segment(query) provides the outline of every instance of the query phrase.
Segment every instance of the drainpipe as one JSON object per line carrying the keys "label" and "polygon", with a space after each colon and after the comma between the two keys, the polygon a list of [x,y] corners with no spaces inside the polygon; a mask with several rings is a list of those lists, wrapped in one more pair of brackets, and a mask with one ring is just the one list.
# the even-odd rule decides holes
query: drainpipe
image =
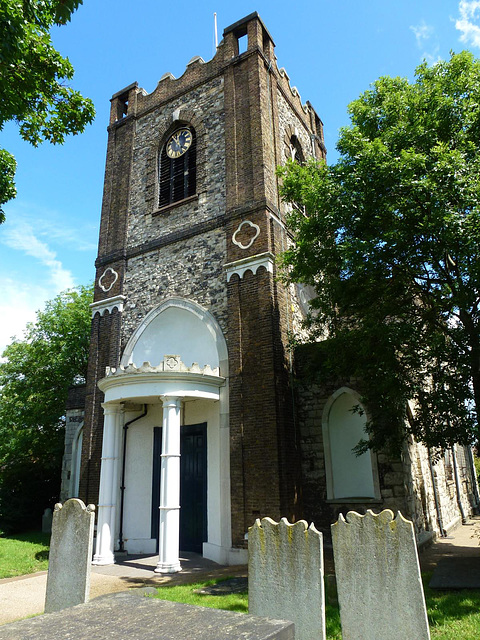
{"label": "drainpipe", "polygon": [[432,482],[436,510],[438,523],[439,528],[441,537],[447,538],[447,534],[443,526],[443,522],[438,494],[438,490],[437,483],[435,477],[430,451],[430,447],[427,450]]}
{"label": "drainpipe", "polygon": [[124,506],[125,479],[126,469],[126,458],[127,436],[129,426],[147,415],[148,405],[144,404],[144,413],[124,424],[123,452],[122,455],[122,470],[121,485],[120,510],[119,545],[119,552],[124,552],[123,526]]}
{"label": "drainpipe", "polygon": [[457,457],[456,456],[455,445],[453,445],[451,449],[452,453],[452,458],[456,490],[457,502],[460,511],[462,522],[462,524],[466,524],[467,520],[461,499],[460,486],[459,476],[458,471]]}

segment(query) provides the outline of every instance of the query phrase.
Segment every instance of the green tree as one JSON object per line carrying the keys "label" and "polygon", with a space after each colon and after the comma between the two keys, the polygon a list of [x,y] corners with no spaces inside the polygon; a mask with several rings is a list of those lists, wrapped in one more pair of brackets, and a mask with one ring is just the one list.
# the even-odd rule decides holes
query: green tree
{"label": "green tree", "polygon": [[[74,75],[74,69],[67,58],[63,58],[53,46],[49,32],[52,26],[66,23],[83,0],[0,0],[0,132],[7,121],[15,121],[19,126],[20,134],[23,139],[35,146],[46,140],[55,144],[63,143],[66,135],[80,133],[94,118],[94,104],[67,85]],[[16,166],[14,157],[6,150],[0,148],[0,223],[4,221],[3,204],[15,196],[14,178]]]}
{"label": "green tree", "polygon": [[[370,441],[359,448],[389,446],[397,451],[408,433],[430,446],[446,447],[455,442],[468,443],[478,437],[480,420],[480,208],[480,62],[466,51],[429,67],[425,62],[416,69],[414,83],[402,78],[382,77],[349,106],[351,125],[341,130],[337,147],[341,156],[334,166],[312,162],[302,167],[292,163],[279,172],[283,178],[283,198],[295,204],[288,220],[297,240],[284,259],[289,279],[314,286],[318,296],[313,300],[310,321],[312,337],[330,337],[318,344],[319,359],[324,375],[361,378],[363,399],[368,408]],[[407,409],[409,401],[414,408],[413,415]]]}
{"label": "green tree", "polygon": [[65,407],[69,386],[85,382],[91,323],[89,304],[93,298],[91,286],[63,292],[47,304],[44,310],[37,312],[37,322],[28,324],[23,340],[15,339],[4,351],[0,369],[0,525],[3,530],[20,530],[32,525],[38,525],[44,508],[51,505],[58,498],[61,472],[61,463],[64,443]]}

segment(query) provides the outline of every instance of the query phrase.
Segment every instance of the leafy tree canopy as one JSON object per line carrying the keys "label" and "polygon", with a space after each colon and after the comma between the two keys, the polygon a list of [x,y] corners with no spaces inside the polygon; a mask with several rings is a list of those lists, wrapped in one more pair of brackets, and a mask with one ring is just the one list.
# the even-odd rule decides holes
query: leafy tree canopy
{"label": "leafy tree canopy", "polygon": [[[74,70],[68,59],[62,57],[52,44],[49,31],[52,26],[66,23],[83,0],[0,0],[0,132],[6,122],[14,120],[19,126],[20,134],[23,139],[35,146],[46,140],[54,144],[63,143],[66,135],[79,133],[94,119],[94,108],[91,100],[83,98],[80,93],[67,85],[74,75]],[[0,148],[0,206],[15,196],[14,176],[16,167],[15,158],[7,151]],[[4,221],[4,214],[0,207],[0,222]]]}
{"label": "leafy tree canopy", "polygon": [[22,529],[33,519],[38,524],[43,509],[58,498],[64,438],[65,407],[69,386],[85,382],[91,323],[89,304],[93,297],[92,287],[81,287],[63,293],[47,303],[45,309],[37,313],[37,321],[28,325],[23,340],[16,339],[5,349],[0,367],[0,521],[3,527]]}
{"label": "leafy tree canopy", "polygon": [[292,163],[280,171],[283,178],[283,198],[295,204],[288,220],[297,242],[284,256],[288,278],[316,287],[309,324],[313,338],[329,336],[319,344],[318,352],[324,375],[361,379],[364,404],[368,407],[370,440],[358,449],[389,447],[398,450],[408,432],[429,446],[446,447],[455,442],[469,443],[478,438],[480,409],[480,208],[480,61],[464,51],[430,67],[425,62],[417,68],[413,84],[402,78],[382,77],[349,106],[351,125],[341,130],[337,147],[341,157],[334,166],[311,162],[303,166]]}

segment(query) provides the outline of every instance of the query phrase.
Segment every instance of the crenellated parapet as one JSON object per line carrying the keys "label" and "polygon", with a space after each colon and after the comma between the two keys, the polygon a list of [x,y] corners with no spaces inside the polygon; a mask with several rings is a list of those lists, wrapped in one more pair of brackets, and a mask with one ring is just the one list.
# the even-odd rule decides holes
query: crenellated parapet
{"label": "crenellated parapet", "polygon": [[[195,56],[190,59],[182,75],[177,78],[170,72],[163,73],[154,91],[149,93],[135,83],[116,93],[112,98],[110,125],[117,125],[130,116],[138,116],[199,86],[218,76],[223,75],[227,67],[254,54],[260,54],[269,72],[275,75],[279,89],[304,122],[306,127],[313,129],[318,139],[320,148],[324,151],[322,122],[309,102],[303,103],[298,89],[290,84],[290,79],[284,67],[278,68],[272,39],[259,15],[255,12],[224,30],[224,38],[219,44],[216,52],[211,60],[205,62],[201,56]],[[249,39],[246,50],[240,54],[239,41],[245,36]]]}

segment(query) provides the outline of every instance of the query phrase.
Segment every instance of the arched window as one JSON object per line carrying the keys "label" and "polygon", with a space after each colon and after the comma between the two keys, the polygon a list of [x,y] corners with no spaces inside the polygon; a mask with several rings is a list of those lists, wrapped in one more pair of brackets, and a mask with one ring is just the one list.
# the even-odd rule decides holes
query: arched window
{"label": "arched window", "polygon": [[299,141],[297,136],[295,134],[291,136],[289,146],[289,155],[290,159],[299,164],[303,164],[305,162],[305,158]]}
{"label": "arched window", "polygon": [[83,429],[84,423],[82,422],[79,426],[74,436],[72,444],[71,472],[70,477],[69,498],[74,497],[78,497],[79,493],[80,471],[83,437]]}
{"label": "arched window", "polygon": [[327,485],[327,499],[348,501],[353,498],[355,501],[364,500],[380,499],[380,494],[375,454],[370,451],[358,456],[353,452],[353,448],[366,436],[365,428],[366,415],[353,410],[359,403],[357,394],[351,390],[344,387],[333,394],[325,406],[323,424],[323,429]]}
{"label": "arched window", "polygon": [[196,136],[194,128],[188,125],[180,125],[168,137],[160,153],[159,160],[159,204],[160,208],[192,196],[196,194]]}

